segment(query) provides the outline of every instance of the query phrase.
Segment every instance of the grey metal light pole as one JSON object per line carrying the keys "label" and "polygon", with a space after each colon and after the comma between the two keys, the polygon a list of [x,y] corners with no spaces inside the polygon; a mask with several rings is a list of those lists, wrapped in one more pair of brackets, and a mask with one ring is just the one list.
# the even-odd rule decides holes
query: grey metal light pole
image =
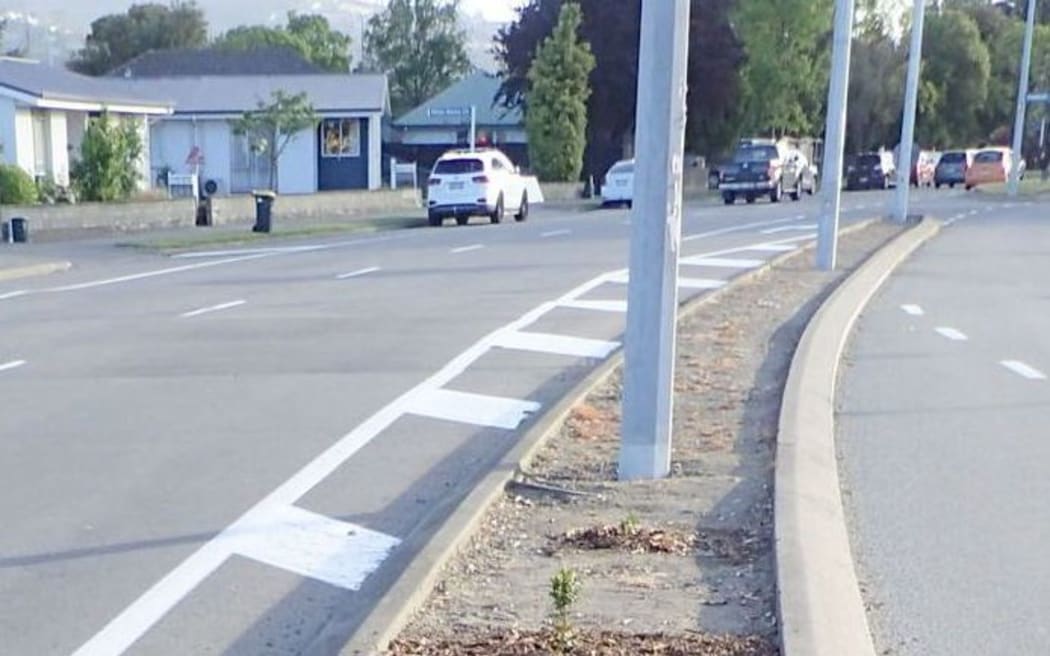
{"label": "grey metal light pole", "polygon": [[1020,74],[1013,137],[1013,152],[1015,158],[1008,182],[1008,196],[1017,196],[1019,186],[1020,170],[1018,164],[1022,156],[1025,119],[1030,72],[1031,56],[1037,0],[1029,0]]}
{"label": "grey metal light pole", "polygon": [[619,478],[625,480],[665,477],[670,471],[674,365],[678,295],[677,284],[681,221],[683,157],[686,116],[686,88],[690,0],[643,0],[638,74],[635,188],[632,216],[621,447],[619,458]]}
{"label": "grey metal light pole", "polygon": [[897,186],[891,213],[892,219],[902,223],[906,220],[909,202],[911,164],[913,157],[914,131],[916,118],[918,89],[921,64],[925,8],[925,0],[915,0],[913,15],[910,53],[906,81],[906,88],[899,156],[897,167]]}
{"label": "grey metal light pole", "polygon": [[855,0],[835,0],[832,64],[828,98],[828,110],[825,134],[825,155],[822,177],[824,181],[821,193],[821,210],[818,233],[817,266],[823,270],[832,270],[836,267],[838,229],[841,195],[843,150],[844,146],[851,47]]}

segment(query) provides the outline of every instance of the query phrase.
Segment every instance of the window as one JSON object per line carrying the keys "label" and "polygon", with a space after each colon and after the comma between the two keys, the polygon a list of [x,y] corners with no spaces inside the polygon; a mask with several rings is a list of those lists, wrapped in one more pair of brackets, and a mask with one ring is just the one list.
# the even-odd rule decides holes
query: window
{"label": "window", "polygon": [[484,164],[482,160],[474,158],[463,158],[461,159],[452,159],[442,160],[438,162],[434,170],[434,174],[444,174],[451,175],[484,172]]}
{"label": "window", "polygon": [[505,169],[503,163],[497,158],[493,158],[492,163],[492,169],[497,171],[501,171]]}
{"label": "window", "polygon": [[322,123],[322,153],[324,157],[359,157],[361,153],[360,119],[325,119]]}
{"label": "window", "polygon": [[773,146],[744,146],[737,151],[734,157],[735,162],[740,163],[762,162],[779,158],[779,153],[777,148]]}
{"label": "window", "polygon": [[990,163],[1001,162],[1003,159],[1003,153],[1000,151],[983,151],[977,154],[974,161],[978,163]]}
{"label": "window", "polygon": [[32,115],[32,121],[34,148],[34,167],[36,176],[47,176],[50,172],[50,138],[46,115],[41,112],[34,112]]}

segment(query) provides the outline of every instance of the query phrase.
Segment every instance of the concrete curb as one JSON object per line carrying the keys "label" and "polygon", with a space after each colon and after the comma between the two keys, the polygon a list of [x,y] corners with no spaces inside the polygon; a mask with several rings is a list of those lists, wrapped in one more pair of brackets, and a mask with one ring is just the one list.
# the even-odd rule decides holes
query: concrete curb
{"label": "concrete curb", "polygon": [[795,353],[783,397],[778,436],[775,478],[775,551],[779,613],[783,656],[876,656],[874,646],[854,566],[841,495],[835,446],[834,419],[836,376],[850,330],[863,309],[898,265],[940,230],[940,222],[927,218],[876,252],[838,287],[812,318]]}
{"label": "concrete curb", "polygon": [[[572,409],[609,378],[623,362],[622,348],[612,355],[579,383],[555,405],[545,412],[517,443],[470,492],[398,577],[372,610],[340,653],[344,656],[375,656],[382,653],[390,642],[395,639],[427,599],[445,567],[475,531],[488,510],[499,498],[509,483],[526,470],[533,457],[560,428]],[[757,279],[783,263],[813,248],[812,244],[803,249],[778,256],[758,267],[736,277],[723,287],[712,291],[680,307],[678,317],[680,321],[706,306],[717,302],[734,288]],[[869,219],[842,229],[839,235],[845,235],[865,228],[879,219]]]}
{"label": "concrete curb", "polygon": [[47,262],[38,264],[9,268],[0,268],[0,281],[6,281],[33,276],[49,274],[68,270],[72,267],[72,263],[67,261],[59,262]]}

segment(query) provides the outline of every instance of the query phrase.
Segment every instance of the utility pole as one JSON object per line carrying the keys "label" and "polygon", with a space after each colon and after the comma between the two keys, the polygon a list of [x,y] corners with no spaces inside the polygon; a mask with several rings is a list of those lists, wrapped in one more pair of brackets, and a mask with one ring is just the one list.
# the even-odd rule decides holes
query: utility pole
{"label": "utility pole", "polygon": [[677,281],[681,225],[684,136],[686,117],[688,35],[690,0],[642,0],[641,31],[638,74],[635,191],[632,215],[621,448],[619,459],[619,479],[624,480],[663,478],[670,472],[674,366],[678,298]]}
{"label": "utility pole", "polygon": [[1020,74],[1019,80],[1013,139],[1013,149],[1014,159],[1008,182],[1008,196],[1017,196],[1019,186],[1020,170],[1018,164],[1022,157],[1023,141],[1025,126],[1025,117],[1029,84],[1031,56],[1037,0],[1029,0]]}
{"label": "utility pole", "polygon": [[470,126],[469,130],[470,152],[474,152],[476,149],[476,105],[471,105],[469,109],[470,115]]}
{"label": "utility pole", "polygon": [[914,132],[916,118],[918,89],[921,65],[925,8],[925,0],[915,0],[913,16],[910,52],[907,73],[906,89],[897,173],[897,184],[891,216],[894,221],[902,223],[906,220],[908,211],[913,154]]}
{"label": "utility pole", "polygon": [[825,156],[822,177],[824,182],[821,192],[821,211],[818,234],[817,267],[825,271],[835,270],[837,255],[837,246],[842,180],[842,165],[845,131],[852,34],[854,14],[854,0],[835,0],[832,66],[828,98],[828,110],[825,134]]}

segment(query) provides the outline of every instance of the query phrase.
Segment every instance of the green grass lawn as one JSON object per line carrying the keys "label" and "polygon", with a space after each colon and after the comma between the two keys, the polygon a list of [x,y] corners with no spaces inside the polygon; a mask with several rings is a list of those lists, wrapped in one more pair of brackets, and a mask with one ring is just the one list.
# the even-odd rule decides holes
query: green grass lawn
{"label": "green grass lawn", "polygon": [[217,246],[229,246],[250,245],[285,239],[348,234],[357,234],[422,227],[428,224],[422,216],[394,216],[349,221],[342,223],[328,223],[283,225],[276,220],[271,233],[252,233],[250,224],[204,228],[189,228],[183,233],[146,236],[121,242],[117,246],[167,252],[173,252]]}

